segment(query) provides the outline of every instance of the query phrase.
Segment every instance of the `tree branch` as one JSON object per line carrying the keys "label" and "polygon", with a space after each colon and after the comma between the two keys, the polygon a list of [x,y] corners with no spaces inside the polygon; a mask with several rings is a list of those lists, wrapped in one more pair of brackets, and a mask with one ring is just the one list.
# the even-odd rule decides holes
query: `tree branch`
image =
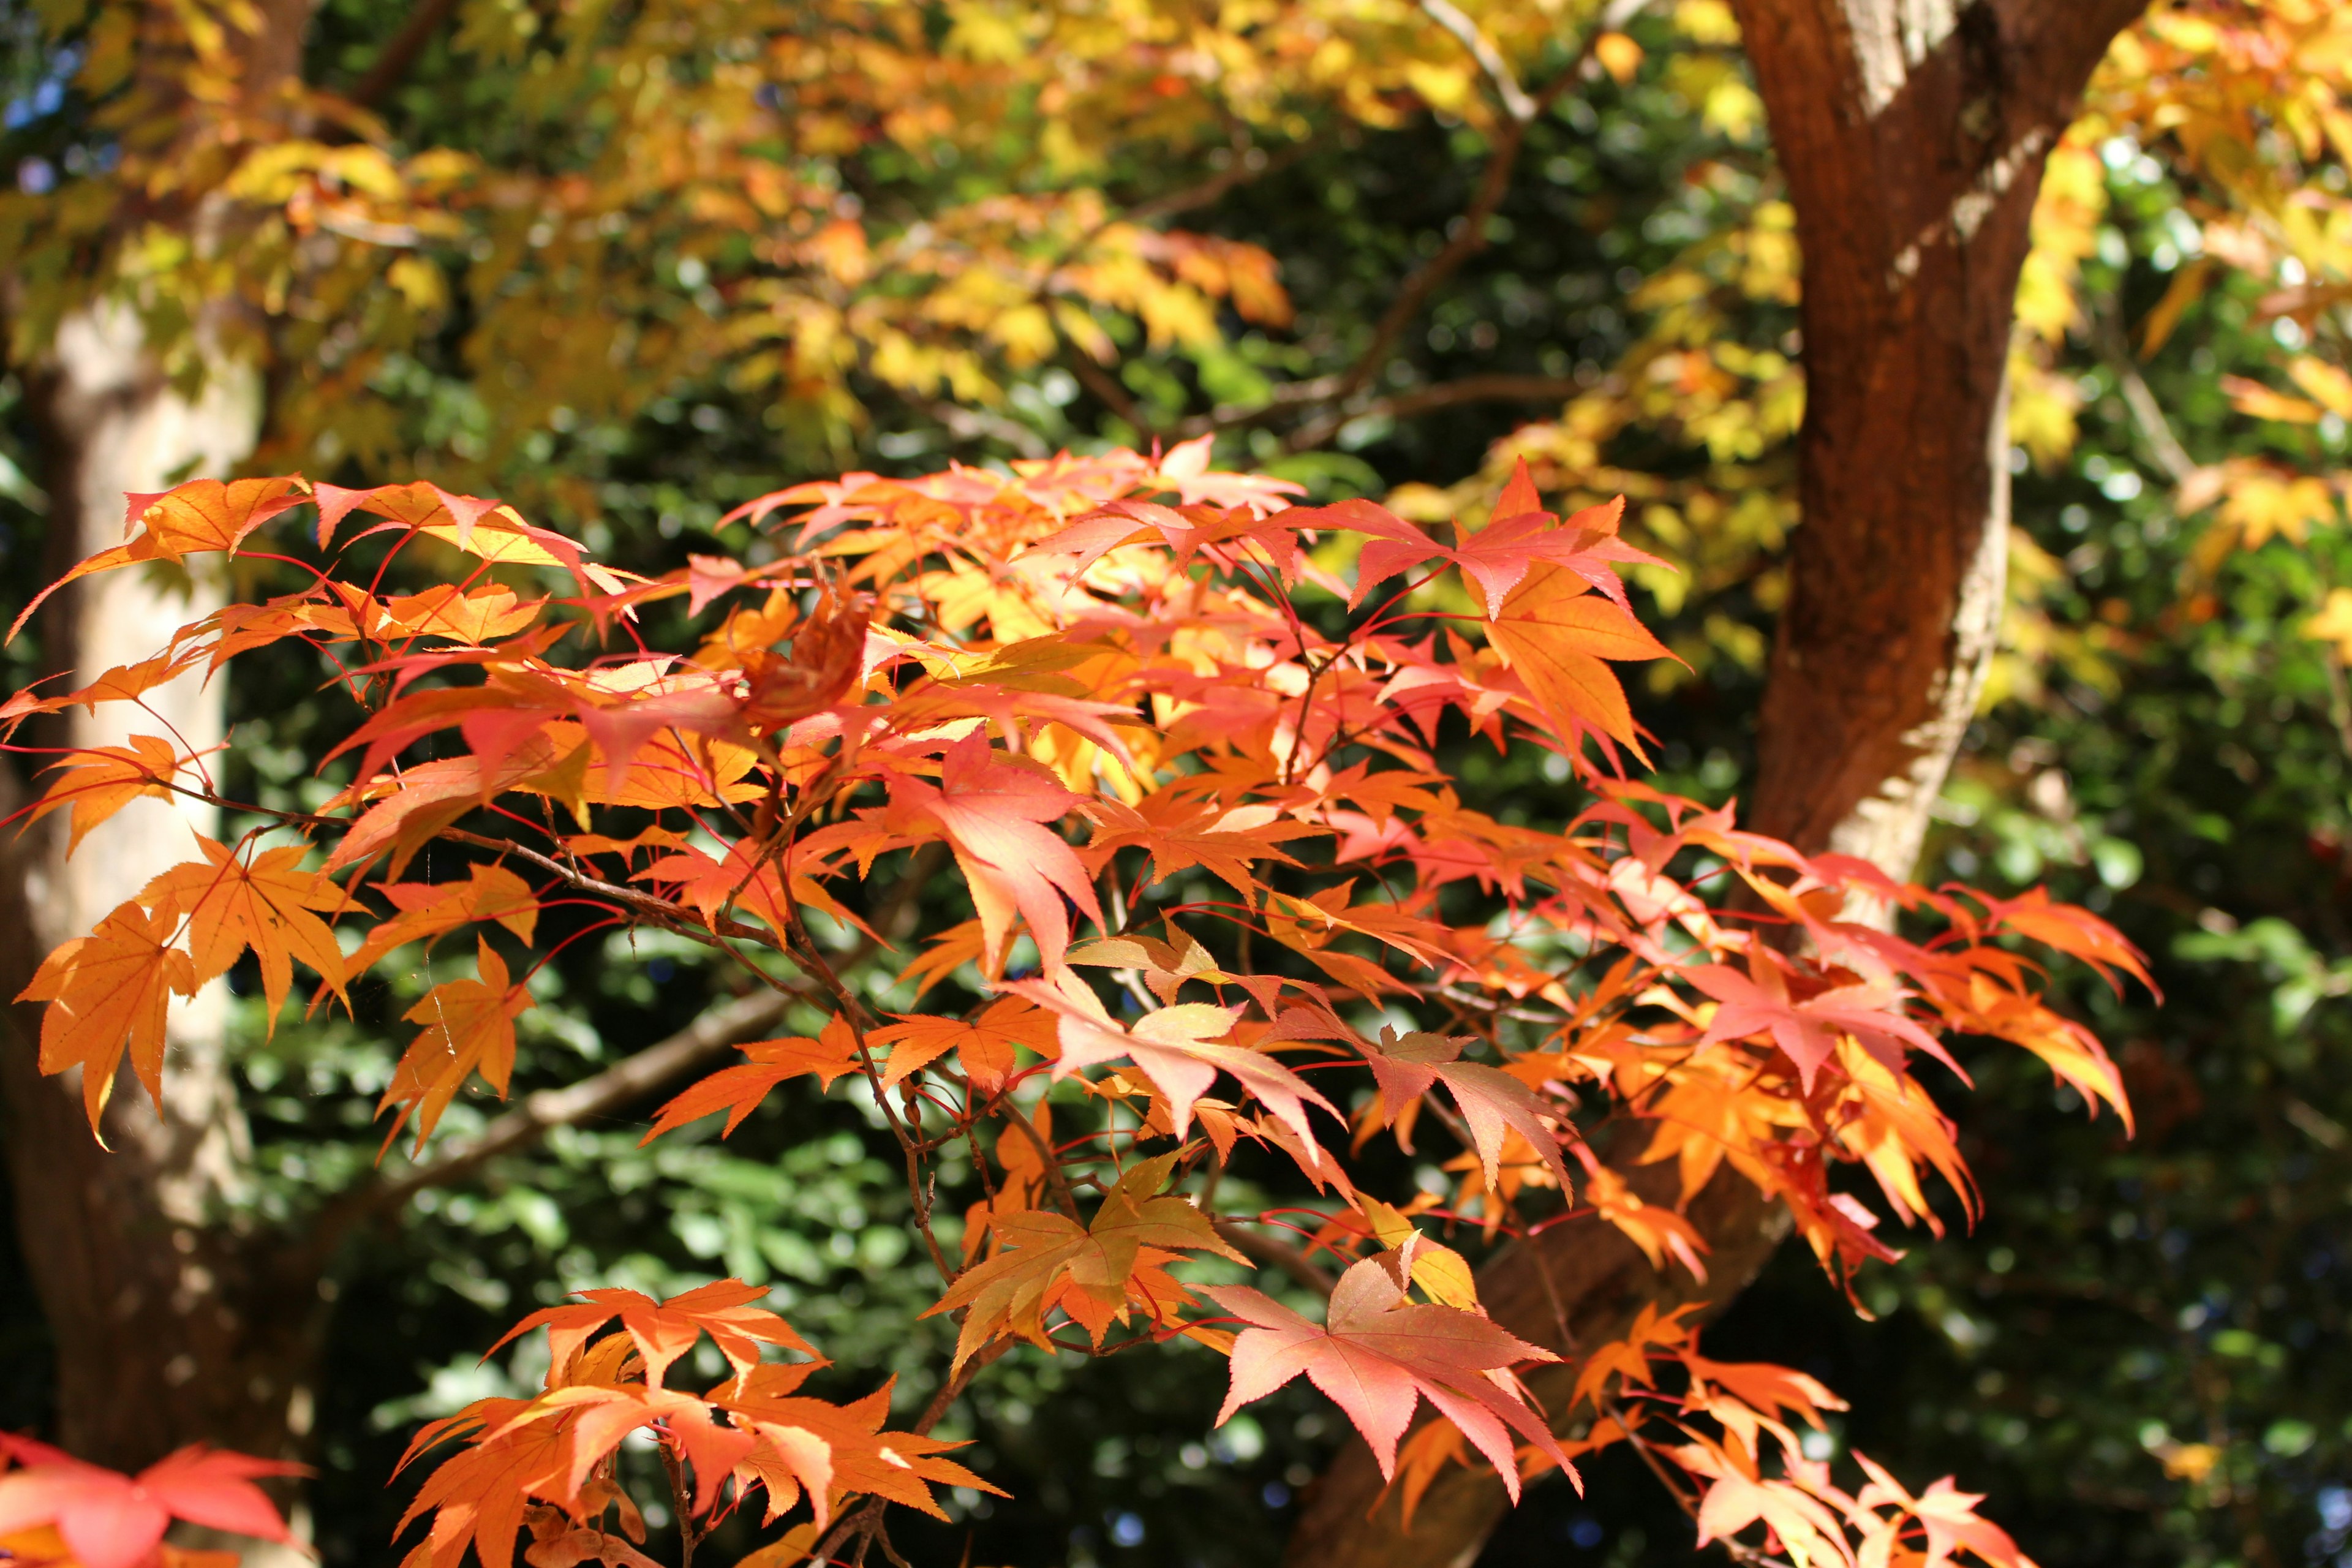
{"label": "tree branch", "polygon": [[[1528,127],[1584,75],[1599,37],[1623,27],[1649,0],[1612,0],[1570,61],[1531,100],[1526,100],[1524,115],[1513,110],[1509,122],[1499,132],[1477,191],[1447,244],[1406,278],[1357,362],[1341,375],[1329,399],[1343,402],[1369,385],[1388,360],[1403,331],[1418,317],[1430,297],[1466,261],[1487,247],[1487,225],[1506,194]],[[1439,7],[1461,16],[1446,0],[1426,0],[1423,7],[1444,26]],[[1460,18],[1475,38],[1478,33],[1465,16]]]}
{"label": "tree branch", "polygon": [[1141,203],[1119,215],[1118,221],[1138,224],[1150,222],[1213,204],[1233,190],[1270,175],[1329,143],[1328,134],[1300,141],[1276,153],[1263,154],[1255,164],[1248,163],[1248,154],[1263,149],[1243,148],[1226,169],[1192,186]]}
{"label": "tree branch", "polygon": [[677,1033],[566,1089],[535,1092],[491,1121],[471,1139],[457,1141],[405,1174],[352,1194],[330,1207],[312,1229],[313,1245],[324,1250],[357,1222],[399,1207],[421,1192],[459,1181],[495,1158],[531,1145],[556,1127],[572,1125],[616,1111],[721,1056],[735,1046],[775,1026],[796,996],[771,990],[755,992],[711,1006]]}
{"label": "tree branch", "polygon": [[2158,401],[2144,378],[2116,321],[2107,311],[2093,309],[2092,332],[2100,358],[2116,380],[2119,392],[2149,451],[2176,486],[2185,482],[2199,467],[2178,439]]}
{"label": "tree branch", "polygon": [[1520,87],[1499,51],[1477,26],[1476,23],[1448,0],[1420,0],[1420,8],[1462,45],[1486,74],[1512,120],[1523,123],[1532,120],[1538,111],[1538,106]]}
{"label": "tree branch", "polygon": [[397,34],[388,42],[368,70],[345,96],[350,102],[363,109],[375,109],[407,73],[434,35],[456,9],[456,0],[421,0]]}
{"label": "tree branch", "polygon": [[1139,438],[1150,437],[1153,432],[1139,405],[1112,374],[1074,344],[1064,357],[1080,384],[1134,429]]}
{"label": "tree branch", "polygon": [[1256,1264],[1276,1268],[1304,1286],[1328,1296],[1336,1287],[1336,1278],[1298,1249],[1259,1234],[1236,1222],[1222,1218],[1212,1221],[1215,1233]]}
{"label": "tree branch", "polygon": [[1566,400],[1584,388],[1573,378],[1498,374],[1469,377],[1331,411],[1299,427],[1285,443],[1291,451],[1309,450],[1331,439],[1342,426],[1359,418],[1379,416],[1404,417],[1438,408],[1473,402]]}

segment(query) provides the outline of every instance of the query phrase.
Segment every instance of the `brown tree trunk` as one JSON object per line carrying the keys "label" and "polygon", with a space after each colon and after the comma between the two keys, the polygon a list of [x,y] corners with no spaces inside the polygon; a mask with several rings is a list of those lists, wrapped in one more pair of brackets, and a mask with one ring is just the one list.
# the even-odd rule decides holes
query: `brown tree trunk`
{"label": "brown tree trunk", "polygon": [[2005,376],[2018,279],[2043,164],[2110,39],[2145,7],[2145,0],[1736,0],[1793,205],[1804,261],[1802,322],[1808,405],[1799,445],[1801,513],[1763,708],[1752,825],[1806,848],[1854,854],[1899,877],[1911,872],[1931,808],[1973,710],[2003,611],[2008,493]]}
{"label": "brown tree trunk", "polygon": [[[1808,404],[1799,447],[1801,512],[1763,710],[1751,825],[1811,851],[1836,850],[1906,877],[1981,687],[2003,611],[2007,513],[2006,366],[2017,284],[2042,165],[2106,46],[2146,5],[2137,0],[1734,0],[1797,213],[1805,270],[1802,317]],[[1711,1313],[1751,1280],[1788,1227],[1785,1213],[1727,1168],[1688,1211],[1710,1247],[1708,1285],[1658,1272],[1604,1225],[1579,1221],[1502,1253],[1479,1274],[1481,1297],[1513,1332],[1564,1353],[1614,1334],[1644,1304],[1702,1300]],[[1367,1448],[1353,1442],[1312,1489],[1286,1560],[1303,1568],[1457,1568],[1474,1562],[1507,1502],[1492,1474],[1455,1468],[1434,1483],[1406,1535],[1393,1499],[1373,1510],[1381,1482]],[[1572,1373],[1557,1367],[1533,1382],[1557,1416]],[[1612,1159],[1636,1183],[1658,1176]]]}

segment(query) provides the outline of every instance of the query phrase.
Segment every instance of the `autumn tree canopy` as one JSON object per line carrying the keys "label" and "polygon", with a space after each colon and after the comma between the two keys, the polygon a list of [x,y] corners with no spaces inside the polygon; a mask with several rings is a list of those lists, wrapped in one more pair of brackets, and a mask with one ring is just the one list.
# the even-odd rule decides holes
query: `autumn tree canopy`
{"label": "autumn tree canopy", "polygon": [[[899,483],[862,475],[782,490],[745,510],[777,543],[647,580],[501,506],[420,483],[353,490],[290,479],[194,481],[142,503],[129,542],[80,563],[67,580],[213,552],[315,562],[309,590],[228,606],[89,688],[12,698],[6,721],[142,698],[182,671],[299,641],[351,702],[349,785],[163,872],[35,973],[43,1073],[78,1073],[92,1132],[126,1064],[161,1105],[168,1012],[252,952],[270,1018],[290,1007],[298,963],[326,1008],[395,953],[472,934],[471,973],[432,984],[376,1112],[420,1152],[470,1081],[506,1093],[539,953],[621,925],[705,942],[823,1025],[763,1042],[668,1102],[647,1139],[724,1110],[731,1126],[796,1079],[857,1079],[905,1153],[911,1213],[958,1334],[929,1405],[909,1431],[885,1430],[887,1393],[842,1405],[800,1393],[823,1353],[732,1279],[662,1302],[617,1289],[524,1320],[551,1335],[546,1394],[481,1402],[417,1435],[412,1458],[455,1441],[410,1510],[433,1521],[412,1562],[511,1561],[518,1527],[563,1558],[632,1553],[602,1522],[643,1541],[614,1455],[641,1427],[662,1446],[687,1545],[760,1492],[768,1522],[809,1506],[787,1548],[825,1559],[887,1537],[890,1504],[939,1512],[929,1483],[994,1489],[928,1434],[968,1380],[1013,1344],[1100,1354],[1189,1339],[1232,1361],[1226,1415],[1305,1373],[1364,1436],[1405,1510],[1445,1466],[1491,1464],[1515,1497],[1523,1474],[1625,1441],[1681,1473],[1705,1539],[1762,1527],[1817,1556],[1925,1551],[1948,1530],[1996,1568],[2021,1559],[1942,1481],[1917,1498],[1885,1473],[1852,1495],[1805,1458],[1788,1418],[1818,1426],[1837,1396],[1801,1373],[1702,1358],[1683,1312],[1645,1311],[1622,1341],[1583,1348],[1570,1400],[1532,1403],[1517,1374],[1562,1359],[1491,1320],[1467,1262],[1414,1216],[1501,1235],[1590,1211],[1664,1268],[1704,1279],[1707,1243],[1679,1213],[1726,1163],[1780,1204],[1834,1278],[1892,1255],[1831,1169],[1862,1166],[1896,1218],[1937,1227],[1922,1183],[1971,1191],[1948,1124],[1911,1074],[1948,1031],[2007,1038],[2123,1116],[2121,1080],[2095,1037],[2047,1008],[2008,934],[2135,976],[2133,950],[2085,910],[1901,887],[1852,858],[1811,858],[1623,773],[1641,748],[1611,663],[1665,657],[1625,605],[1619,506],[1558,519],[1521,471],[1482,523],[1433,534],[1370,502],[1289,507],[1283,483],[1211,470],[1202,440],[1151,461],[1124,452]],[[62,753],[28,820],[64,811],[78,841],[142,795],[184,793],[245,814],[167,734]],[[1495,744],[1546,746],[1591,802],[1557,833],[1465,808],[1428,749],[1450,721]],[[1376,1193],[1346,1155],[1378,1136],[1456,1142],[1457,1190]],[[1254,1286],[1189,1279],[1188,1257],[1279,1266],[1330,1295],[1321,1323]],[[1647,1201],[1591,1151],[1622,1107],[1673,1185]],[[845,984],[835,956],[882,944],[896,931],[906,1012]],[[386,597],[366,587],[403,552],[455,555],[440,589]],[[1942,931],[1918,944],[1844,918],[1874,899],[1917,909]],[[667,1381],[706,1332],[732,1372],[698,1396]],[[913,900],[926,856],[945,848],[962,896]],[[1693,889],[1736,879],[1760,904],[1748,918],[1716,912]],[[498,571],[560,571],[570,592],[524,597]],[[465,876],[412,879],[436,843],[464,851]],[[1260,1184],[1324,1203],[1224,1206]],[[1211,896],[1170,896],[1197,868]]]}
{"label": "autumn tree canopy", "polygon": [[[1383,701],[1456,717],[1414,732],[1455,809],[1567,837],[1621,767],[1713,814],[1727,782],[1703,787],[1678,761],[1727,731],[1667,706],[1769,673],[1748,826],[1792,841],[1799,866],[1859,893],[1815,918],[1881,919],[1904,903],[1887,890],[1908,877],[1940,794],[1963,803],[1982,775],[1944,784],[1970,718],[1990,703],[2041,716],[2053,734],[2119,669],[2210,622],[2266,546],[2292,553],[2335,521],[2342,263],[2342,23],[2326,6],[2088,7],[2063,26],[1993,3],[1903,36],[1878,6],[1297,5],[1207,19],[1181,6],[698,7],[621,14],[285,4],[236,12],[61,11],[25,26],[1,198],[19,456],[51,559],[17,605],[79,559],[111,550],[131,568],[85,576],[47,602],[16,646],[16,684],[108,693],[157,676],[131,700],[27,710],[19,738],[43,759],[104,759],[89,813],[56,808],[17,842],[18,1008],[10,1144],[26,1252],[55,1322],[61,1382],[57,1429],[78,1452],[135,1470],[179,1441],[306,1454],[313,1372],[331,1292],[360,1240],[527,1155],[553,1134],[562,1158],[675,1192],[697,1256],[772,1279],[787,1251],[761,1252],[742,1226],[748,1172],[769,1154],[698,1175],[664,1146],[593,1162],[576,1128],[652,1110],[742,1042],[798,1038],[818,1052],[832,1014],[774,988],[743,989],[734,958],[614,905],[622,924],[596,933],[530,913],[551,890],[460,839],[417,838],[390,886],[351,903],[269,824],[377,811],[366,773],[439,765],[481,751],[465,721],[380,749],[331,708],[310,647],[337,628],[303,623],[220,670],[168,658],[272,601],[318,592],[322,558],[165,521],[126,537],[124,497],[152,498],[193,474],[311,473],[326,501],[422,477],[409,509],[352,515],[456,532],[545,525],[485,576],[419,541],[359,584],[414,623],[351,624],[362,662],[386,637],[428,636],[454,585],[590,602],[674,569],[701,609],[689,553],[768,569],[779,546],[703,531],[742,500],[854,466],[917,479],[948,455],[1053,465],[1058,448],[1113,463],[1073,495],[1030,499],[1058,523],[1118,500],[1234,505],[1159,480],[1251,466],[1325,504],[1356,492],[1385,500],[1387,521],[1301,521],[1298,576],[1163,532],[1171,573],[1231,571],[1296,615],[1291,657],[1337,701],[1318,661],[1364,637]],[[1474,1289],[1522,1347],[1647,1344],[1661,1357],[1771,1257],[1785,1225],[1786,1174],[1737,1161],[1675,1173],[1599,1102],[1580,1103],[1580,1202],[1514,1230],[1447,1177],[1444,1241],[1481,1267]],[[1033,877],[991,893],[945,816],[929,853],[878,862],[896,903],[839,907],[872,928],[836,954],[861,1006],[878,984],[912,1016],[965,1016],[1003,1002],[948,990],[919,1002],[902,967],[938,901],[966,900],[986,936],[1136,925],[1090,880]],[[1610,582],[1662,638],[1629,703],[1559,653],[1559,627],[1507,608],[1551,558],[1507,531],[1520,515],[1587,515],[1623,496]],[[109,986],[103,1023],[133,1069],[168,1056],[182,1070],[144,1076],[179,1105],[160,1125],[123,1077],[102,1160],[37,1065],[76,959],[39,961],[73,940],[121,943],[135,915],[152,961],[146,988]],[[2080,465],[2095,508],[2128,496],[2117,465],[2136,463],[2182,531],[2149,608],[2134,590],[2078,603],[2102,569],[2054,501],[2026,537],[2011,533],[2011,487]],[[1391,547],[1449,567],[1407,605],[1436,669],[1484,658],[1501,684],[1469,704],[1407,700],[1363,617],[1334,608]],[[2039,865],[2096,858],[2087,897],[2127,888],[2128,809],[2101,828],[2037,756],[2034,719],[2002,719]],[[1389,1490],[1387,1521],[1344,1549],[1393,1561],[1406,1495],[1421,1503],[1418,1550],[1476,1540],[1506,1489],[1485,1464],[1436,1463]],[[433,1009],[463,1005],[534,1089],[499,1110],[503,1071],[436,1096],[410,1057],[389,1080],[367,1063],[423,1028],[457,1054],[471,1048]],[[807,1183],[821,1169],[885,1190],[900,1156],[886,1094],[874,1169],[825,1152],[823,1116],[717,1102]],[[1834,962],[1725,868],[1685,871],[1724,933],[1779,929],[1769,951],[1796,964]],[[886,1358],[782,1305],[848,1370],[887,1359],[918,1383],[919,1335],[962,1336],[977,1299],[891,1337]],[[2275,625],[2340,694],[2341,673],[2304,637],[2334,635],[2325,573],[2243,624]],[[375,1135],[330,1128],[337,1099],[449,1120],[366,1176]],[[1382,1495],[1371,1449],[1342,1461],[1301,1540],[1335,1562],[1334,1522]],[[1991,903],[1905,906],[1903,938],[1931,952],[2037,879],[2002,868]],[[1454,930],[1529,896],[1407,858]],[[593,880],[691,909],[706,924],[746,894],[733,883],[637,887],[648,842]],[[302,1130],[306,1173],[253,1160],[248,1128],[290,1128],[286,1089],[307,1080],[326,1121]],[[1382,1117],[1403,1114],[1370,1018],[1325,1041],[1243,1043],[1370,1063]],[[1198,691],[1169,689],[1145,712],[1141,672],[1053,672],[1166,730]],[[915,1222],[927,1199],[907,1190],[904,1321],[946,1289]],[[1108,832],[1100,820],[1016,818],[1036,867]],[[404,945],[489,919],[471,981]],[[1621,1223],[1628,1213],[1679,1214],[1706,1279]],[[197,870],[278,879],[274,916],[223,907]],[[697,631],[654,606],[608,632],[685,655]],[[2228,1451],[2210,1416],[2206,1438],[2150,1448],[2169,1479],[2208,1486],[2197,1451]],[[1498,749],[1536,704],[1593,731],[1589,754],[1554,734]],[[1419,1085],[1476,1152],[1476,1113],[1436,1068]],[[2111,235],[2148,246],[2157,288],[2120,292]],[[1923,1186],[1896,1215],[1964,1219],[1966,1184]],[[1523,1364],[1535,1403],[1559,1415],[1592,1391]],[[803,615],[843,565],[777,567]],[[2183,412],[2219,385],[2237,424],[2225,440]],[[1290,945],[1288,963],[1336,984],[1327,966],[1361,944]],[[340,924],[389,990],[331,971]],[[709,1005],[644,1005],[683,963]],[[2168,214],[2126,218],[2130,197],[2153,179],[2180,197]],[[1040,533],[962,547],[1010,572]],[[926,552],[936,520],[862,519]],[[1197,939],[1238,976],[1280,922],[1227,952]],[[1471,542],[1532,551],[1507,583]],[[1508,1037],[1445,1059],[1448,1072],[1528,1047]],[[1737,997],[1684,992],[1701,1033]],[[430,826],[496,837],[445,797]],[[869,699],[896,701],[917,667],[901,659]],[[1388,856],[1342,835],[1327,865]],[[1399,1214],[1430,1186],[1387,1172]],[[906,635],[929,637],[886,597],[873,608]],[[1637,1194],[1643,1210],[1592,1200],[1594,1184]],[[2240,952],[2218,921],[2199,928],[2212,952]],[[409,666],[368,674],[407,700]],[[655,803],[568,798],[588,809],[653,811]],[[994,646],[986,615],[946,630]]]}

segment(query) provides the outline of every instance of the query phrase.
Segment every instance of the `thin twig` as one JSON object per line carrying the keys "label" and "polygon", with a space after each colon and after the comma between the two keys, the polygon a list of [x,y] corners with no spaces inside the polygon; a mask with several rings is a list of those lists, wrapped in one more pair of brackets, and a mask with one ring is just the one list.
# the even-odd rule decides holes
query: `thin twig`
{"label": "thin twig", "polygon": [[1255,163],[1250,163],[1248,154],[1260,149],[1241,149],[1225,170],[1188,188],[1147,201],[1122,212],[1116,221],[1132,224],[1148,223],[1213,204],[1235,188],[1263,179],[1330,143],[1329,134],[1307,138],[1272,154],[1263,154]]}
{"label": "thin twig", "polygon": [[1581,77],[1600,37],[1622,26],[1647,0],[1617,0],[1586,37],[1574,58],[1529,102],[1525,116],[1514,116],[1497,135],[1478,189],[1449,242],[1406,279],[1357,363],[1345,374],[1337,399],[1343,401],[1370,384],[1391,355],[1397,339],[1420,313],[1431,295],[1468,259],[1486,248],[1488,222],[1506,195],[1528,127]]}
{"label": "thin twig", "polygon": [[910,1429],[916,1436],[928,1436],[981,1371],[1008,1351],[1017,1342],[1008,1337],[995,1340],[973,1353],[929,1401]]}
{"label": "thin twig", "polygon": [[1330,440],[1346,425],[1366,417],[1406,417],[1438,408],[1475,402],[1564,401],[1584,390],[1584,385],[1574,378],[1501,374],[1466,377],[1366,403],[1353,404],[1335,409],[1299,427],[1284,443],[1292,451],[1308,451]]}
{"label": "thin twig", "polygon": [[1139,405],[1116,377],[1081,349],[1073,344],[1064,358],[1081,384],[1135,430],[1139,440],[1151,435],[1151,427]]}
{"label": "thin twig", "polygon": [[1338,1282],[1330,1273],[1297,1249],[1251,1230],[1234,1220],[1220,1218],[1212,1221],[1217,1234],[1258,1265],[1276,1267],[1300,1283],[1328,1297]]}
{"label": "thin twig", "polygon": [[2123,399],[2153,458],[2176,485],[2185,482],[2199,468],[2178,438],[2160,405],[2141,374],[2118,324],[2110,313],[2095,308],[2092,312],[2092,332],[2100,359],[2115,377]]}

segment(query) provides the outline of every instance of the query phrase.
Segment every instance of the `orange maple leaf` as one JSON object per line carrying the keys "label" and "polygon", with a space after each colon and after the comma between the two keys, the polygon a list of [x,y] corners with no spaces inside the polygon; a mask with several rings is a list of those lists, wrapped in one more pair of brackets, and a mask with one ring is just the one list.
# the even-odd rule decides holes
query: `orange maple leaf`
{"label": "orange maple leaf", "polygon": [[928,817],[944,831],[971,894],[985,936],[986,967],[1002,972],[1016,911],[1026,922],[1048,970],[1061,967],[1071,934],[1065,898],[1100,926],[1103,919],[1091,879],[1070,845],[1046,826],[1066,816],[1081,801],[1041,766],[995,752],[975,734],[955,742],[945,752],[940,786],[914,778],[893,777],[892,816]]}
{"label": "orange maple leaf", "polygon": [[1381,1115],[1390,1119],[1442,1081],[1454,1100],[1479,1158],[1489,1189],[1496,1188],[1506,1134],[1516,1131],[1545,1161],[1565,1193],[1570,1190],[1569,1175],[1560,1156],[1559,1137],[1545,1124],[1538,1098],[1523,1082],[1496,1068],[1458,1059],[1467,1040],[1416,1031],[1399,1037],[1391,1026],[1383,1026],[1378,1046],[1358,1040],[1380,1086]]}
{"label": "orange maple leaf", "polygon": [[1636,743],[1633,722],[1621,684],[1603,660],[1635,661],[1674,657],[1633,615],[1605,597],[1589,592],[1588,585],[1566,566],[1538,562],[1490,613],[1487,637],[1526,685],[1536,707],[1561,740],[1573,742],[1580,726],[1599,730],[1629,746]]}
{"label": "orange maple leaf", "polygon": [[398,1064],[378,1106],[378,1115],[397,1105],[400,1109],[386,1139],[387,1145],[413,1113],[417,1121],[416,1145],[419,1149],[469,1075],[478,1071],[502,1100],[506,1095],[515,1057],[514,1017],[533,1005],[528,990],[510,982],[505,963],[485,939],[478,943],[478,978],[442,983],[404,1015],[406,1021],[425,1026]]}
{"label": "orange maple leaf", "polygon": [[723,1110],[730,1112],[721,1137],[730,1134],[777,1085],[798,1076],[814,1075],[824,1089],[844,1074],[858,1070],[855,1036],[845,1022],[835,1016],[814,1040],[799,1037],[748,1043],[738,1047],[750,1059],[745,1064],[719,1070],[679,1093],[661,1109],[654,1125],[641,1141],[641,1146],[666,1132]]}
{"label": "orange maple leaf", "polygon": [[500,866],[478,862],[470,866],[467,881],[435,884],[383,883],[377,888],[400,911],[371,931],[361,947],[344,963],[344,977],[356,977],[393,950],[410,942],[425,941],[472,921],[496,921],[528,944],[535,932],[539,904],[529,885],[520,877]]}
{"label": "orange maple leaf", "polygon": [[308,482],[298,476],[227,480],[194,479],[161,494],[132,494],[127,497],[126,542],[90,555],[37,594],[11,626],[5,640],[11,640],[44,600],[65,584],[87,575],[157,559],[178,561],[190,552],[234,551],[245,537],[270,518],[310,499]]}
{"label": "orange maple leaf", "polygon": [[1157,1317],[1164,1316],[1162,1298],[1137,1290],[1139,1274],[1182,1250],[1207,1251],[1246,1264],[1246,1258],[1217,1236],[1209,1215],[1182,1197],[1159,1194],[1178,1156],[1172,1152],[1132,1165],[1113,1186],[1088,1226],[1051,1211],[1014,1212],[992,1217],[1003,1250],[962,1272],[925,1317],[968,1309],[960,1331],[954,1369],[990,1341],[1009,1331],[1050,1350],[1044,1316],[1058,1306],[1087,1329],[1097,1347],[1110,1321],[1124,1319],[1132,1295]]}
{"label": "orange maple leaf", "polygon": [[1016,1063],[1015,1047],[1024,1047],[1043,1056],[1056,1052],[1054,1016],[1024,1000],[1008,996],[994,1001],[974,1020],[917,1015],[891,1015],[898,1022],[869,1033],[869,1045],[892,1047],[882,1075],[882,1088],[888,1089],[952,1050],[973,1086],[985,1095],[1000,1089]]}
{"label": "orange maple leaf", "polygon": [[83,1069],[82,1091],[89,1118],[95,1131],[126,1048],[137,1077],[159,1109],[163,1105],[161,1078],[169,994],[193,995],[198,984],[190,955],[169,946],[177,921],[129,901],[106,916],[89,937],[70,940],[48,955],[17,999],[49,1001],[43,1019],[38,1064],[43,1074],[56,1074],[78,1066]]}
{"label": "orange maple leaf", "polygon": [[71,806],[71,827],[68,854],[73,853],[89,832],[142,795],[169,800],[173,793],[169,786],[180,763],[179,753],[170,741],[142,733],[130,737],[128,746],[92,747],[78,751],[73,760],[53,765],[59,776],[39,800],[26,809],[26,826],[62,807]]}
{"label": "orange maple leaf", "polygon": [[138,897],[162,918],[184,921],[198,985],[226,972],[249,946],[259,962],[270,1033],[291,985],[294,957],[319,973],[338,996],[344,995],[344,956],[331,929],[312,911],[348,908],[349,895],[325,875],[299,868],[310,847],[307,842],[264,850],[247,863],[228,847],[199,833],[204,860],[181,864],[152,878]]}
{"label": "orange maple leaf", "polygon": [[762,1345],[777,1345],[814,1357],[817,1352],[779,1315],[751,1304],[767,1297],[766,1288],[726,1279],[659,1301],[635,1290],[603,1288],[579,1292],[583,1303],[546,1308],[525,1318],[492,1346],[489,1354],[525,1333],[543,1326],[548,1330],[552,1369],[566,1370],[596,1331],[617,1317],[644,1362],[648,1386],[660,1388],[668,1368],[706,1333],[739,1375],[760,1363]]}

